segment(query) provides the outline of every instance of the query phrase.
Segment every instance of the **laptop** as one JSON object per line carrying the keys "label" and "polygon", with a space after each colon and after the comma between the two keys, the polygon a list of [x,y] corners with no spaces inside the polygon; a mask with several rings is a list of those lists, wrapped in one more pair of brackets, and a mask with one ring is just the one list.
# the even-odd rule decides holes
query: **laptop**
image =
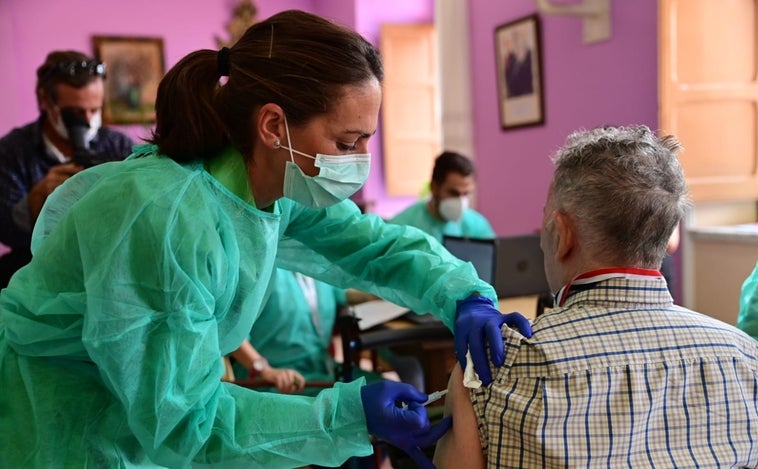
{"label": "laptop", "polygon": [[444,235],[442,245],[452,254],[456,257],[464,261],[471,262],[480,278],[480,279],[494,286],[496,282],[497,239],[485,239],[469,238]]}
{"label": "laptop", "polygon": [[544,269],[543,253],[540,247],[540,234],[528,234],[514,236],[500,237],[496,238],[496,261],[495,276],[493,285],[499,298],[532,295],[538,295],[550,292]]}

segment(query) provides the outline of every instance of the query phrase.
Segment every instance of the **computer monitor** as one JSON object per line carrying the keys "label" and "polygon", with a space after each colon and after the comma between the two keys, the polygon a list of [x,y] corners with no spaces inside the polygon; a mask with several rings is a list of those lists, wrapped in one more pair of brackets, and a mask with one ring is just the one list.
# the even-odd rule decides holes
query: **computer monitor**
{"label": "computer monitor", "polygon": [[445,235],[443,238],[443,246],[452,254],[461,260],[471,262],[480,278],[484,281],[494,286],[496,282],[496,239],[480,239],[450,236]]}
{"label": "computer monitor", "polygon": [[547,281],[544,268],[543,253],[540,247],[540,234],[529,234],[524,235],[500,237],[496,239],[496,251],[497,255],[494,287],[499,298],[532,295],[539,295],[551,292]]}

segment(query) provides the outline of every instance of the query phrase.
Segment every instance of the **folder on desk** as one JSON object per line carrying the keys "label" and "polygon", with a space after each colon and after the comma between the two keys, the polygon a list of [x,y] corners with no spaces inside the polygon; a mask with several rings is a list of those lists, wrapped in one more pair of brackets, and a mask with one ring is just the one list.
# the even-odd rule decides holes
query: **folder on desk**
{"label": "folder on desk", "polygon": [[400,317],[409,312],[408,308],[383,300],[374,300],[358,304],[352,307],[355,315],[359,320],[358,325],[360,330],[366,330],[375,326]]}

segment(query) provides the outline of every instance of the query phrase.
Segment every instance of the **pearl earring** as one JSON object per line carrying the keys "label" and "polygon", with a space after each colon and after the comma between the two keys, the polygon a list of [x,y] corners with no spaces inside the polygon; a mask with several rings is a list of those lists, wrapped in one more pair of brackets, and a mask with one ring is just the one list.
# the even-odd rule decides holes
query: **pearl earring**
{"label": "pearl earring", "polygon": [[273,144],[274,148],[276,149],[280,148],[281,144],[281,141],[278,139],[276,139]]}

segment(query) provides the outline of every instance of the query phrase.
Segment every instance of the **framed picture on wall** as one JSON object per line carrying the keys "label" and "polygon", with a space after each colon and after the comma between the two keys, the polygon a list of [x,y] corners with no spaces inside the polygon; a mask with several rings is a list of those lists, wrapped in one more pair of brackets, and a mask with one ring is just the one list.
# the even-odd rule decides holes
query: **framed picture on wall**
{"label": "framed picture on wall", "polygon": [[536,13],[498,26],[495,30],[495,42],[497,77],[498,99],[501,128],[507,129],[544,124],[544,100],[542,70],[542,56],[540,34],[540,20]]}
{"label": "framed picture on wall", "polygon": [[93,45],[96,58],[106,64],[105,95],[103,113],[103,122],[107,124],[149,124],[155,122],[155,102],[158,85],[165,72],[164,51],[163,39],[158,37],[93,36]]}

